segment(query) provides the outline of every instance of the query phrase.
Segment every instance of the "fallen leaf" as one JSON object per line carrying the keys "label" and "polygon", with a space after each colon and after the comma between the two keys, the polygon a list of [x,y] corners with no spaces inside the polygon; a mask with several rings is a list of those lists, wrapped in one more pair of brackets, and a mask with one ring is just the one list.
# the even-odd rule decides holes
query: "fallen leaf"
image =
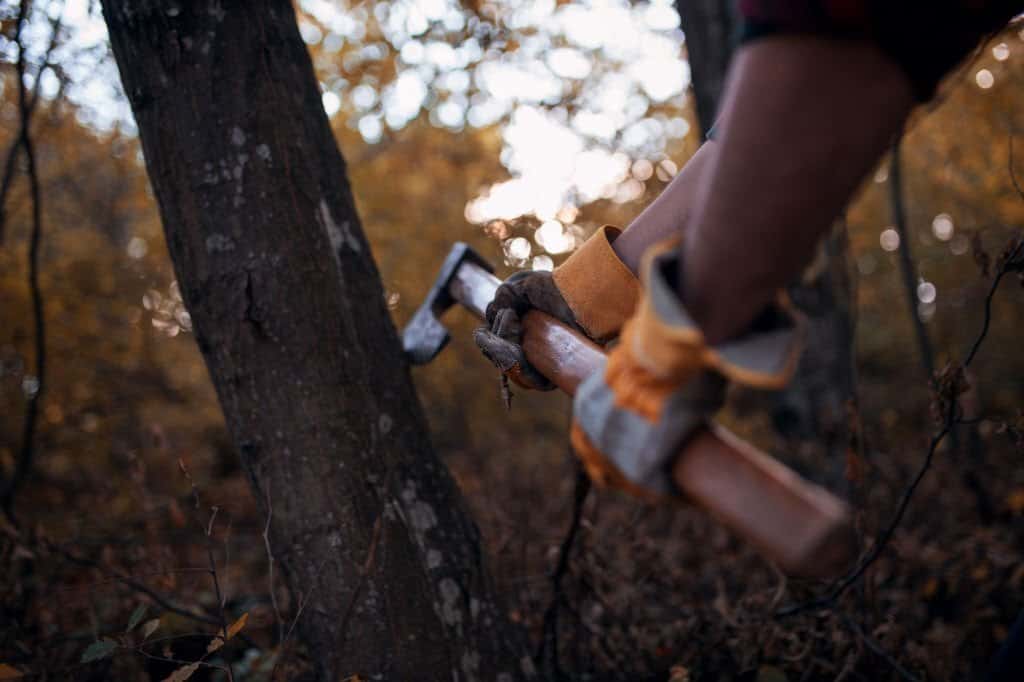
{"label": "fallen leaf", "polygon": [[118,646],[117,642],[109,639],[103,639],[93,642],[83,653],[80,661],[84,663],[103,659],[111,655]]}
{"label": "fallen leaf", "polygon": [[247,611],[228,627],[225,637],[222,630],[210,643],[207,648],[207,653],[211,653],[218,650],[229,640],[235,636],[238,632],[242,630],[247,622],[249,613]]}
{"label": "fallen leaf", "polygon": [[233,623],[228,628],[226,639],[230,640],[234,636],[243,629],[247,622],[249,616],[249,612],[245,612]]}
{"label": "fallen leaf", "polygon": [[147,608],[146,604],[139,604],[134,610],[131,615],[126,628],[126,632],[130,632],[142,622],[142,620],[146,614]]}
{"label": "fallen leaf", "polygon": [[183,682],[191,677],[201,665],[199,662],[196,662],[182,667],[173,672],[171,675],[165,678],[163,682]]}
{"label": "fallen leaf", "polygon": [[158,628],[160,624],[160,617],[149,620],[143,626],[142,630],[143,640],[148,639]]}
{"label": "fallen leaf", "polygon": [[224,646],[225,641],[220,635],[216,635],[210,642],[207,647],[206,652],[208,654],[215,652]]}

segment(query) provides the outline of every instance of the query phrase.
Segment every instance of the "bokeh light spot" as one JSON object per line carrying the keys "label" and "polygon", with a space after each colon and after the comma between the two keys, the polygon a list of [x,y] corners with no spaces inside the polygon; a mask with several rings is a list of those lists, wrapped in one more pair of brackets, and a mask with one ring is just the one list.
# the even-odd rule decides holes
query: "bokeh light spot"
{"label": "bokeh light spot", "polygon": [[880,238],[880,244],[882,249],[888,252],[894,251],[898,249],[900,244],[900,237],[898,233],[895,229],[890,227],[882,231]]}
{"label": "bokeh light spot", "polygon": [[553,270],[554,266],[553,260],[548,255],[540,255],[532,258],[532,269],[536,271],[549,271]]}
{"label": "bokeh light spot", "polygon": [[324,109],[328,117],[332,116],[339,110],[341,103],[340,98],[334,92],[327,91],[322,94],[322,101]]}
{"label": "bokeh light spot", "polygon": [[920,302],[925,304],[932,303],[936,300],[937,292],[935,285],[930,282],[922,280],[917,287],[917,295]]}
{"label": "bokeh light spot", "polygon": [[945,213],[942,213],[935,216],[932,223],[932,230],[934,235],[941,241],[948,241],[953,237],[954,229],[954,224],[951,216]]}

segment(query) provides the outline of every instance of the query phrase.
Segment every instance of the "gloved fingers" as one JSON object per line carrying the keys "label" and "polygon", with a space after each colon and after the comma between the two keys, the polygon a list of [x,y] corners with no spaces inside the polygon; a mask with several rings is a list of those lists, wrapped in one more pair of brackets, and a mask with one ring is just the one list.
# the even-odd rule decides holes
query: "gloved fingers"
{"label": "gloved fingers", "polygon": [[479,327],[474,332],[474,341],[486,357],[502,372],[520,386],[533,390],[551,390],[556,387],[536,370],[527,360],[520,344],[505,339],[486,327]]}
{"label": "gloved fingers", "polygon": [[495,318],[499,311],[508,309],[513,311],[517,314],[523,314],[531,305],[529,301],[522,293],[520,285],[522,278],[516,276],[530,273],[516,273],[498,287],[492,300],[485,309],[485,317],[489,325],[493,326]]}
{"label": "gloved fingers", "polygon": [[490,331],[505,340],[516,345],[521,345],[522,341],[522,327],[520,315],[512,308],[500,308],[496,313],[493,320],[490,325]]}
{"label": "gloved fingers", "polygon": [[522,271],[514,274],[499,286],[492,301],[485,310],[485,316],[489,325],[493,328],[494,320],[499,310],[510,309],[521,317],[531,308],[547,313],[576,330],[586,333],[579,325],[572,310],[560,292],[550,272],[542,271]]}

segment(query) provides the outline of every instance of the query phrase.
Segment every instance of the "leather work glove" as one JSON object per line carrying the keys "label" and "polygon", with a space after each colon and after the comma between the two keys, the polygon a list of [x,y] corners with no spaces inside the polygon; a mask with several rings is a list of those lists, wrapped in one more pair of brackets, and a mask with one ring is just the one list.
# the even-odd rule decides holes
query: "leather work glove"
{"label": "leather work glove", "polygon": [[529,364],[522,349],[522,319],[528,310],[537,309],[549,314],[600,344],[617,336],[622,325],[635,310],[640,290],[638,279],[619,259],[610,245],[622,231],[606,225],[593,235],[561,265],[553,271],[526,271],[515,273],[499,286],[494,298],[485,311],[487,325],[474,330],[474,339],[482,351],[510,380],[527,389],[550,390],[555,386]]}
{"label": "leather work glove", "polygon": [[794,370],[800,353],[802,332],[793,317],[777,305],[769,308],[739,337],[716,346],[706,345],[703,335],[678,299],[675,283],[679,281],[677,241],[653,246],[646,254],[641,269],[644,292],[635,316],[626,323],[619,344],[610,352],[605,367],[586,378],[575,394],[571,443],[591,478],[599,485],[618,488],[650,501],[674,492],[670,467],[682,444],[723,404],[727,380],[757,388],[776,389],[786,385]]}

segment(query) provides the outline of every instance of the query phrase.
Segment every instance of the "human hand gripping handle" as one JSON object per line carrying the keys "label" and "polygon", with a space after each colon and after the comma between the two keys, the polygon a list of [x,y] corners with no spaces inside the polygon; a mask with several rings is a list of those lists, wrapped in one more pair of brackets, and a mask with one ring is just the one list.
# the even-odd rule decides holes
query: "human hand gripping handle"
{"label": "human hand gripping handle", "polygon": [[510,380],[527,389],[550,390],[555,386],[527,360],[522,348],[524,315],[532,309],[546,313],[600,345],[617,336],[623,323],[634,311],[639,295],[638,279],[619,259],[610,245],[621,233],[616,227],[604,226],[560,266],[552,272],[526,271],[515,273],[498,288],[485,313],[487,325],[474,331],[474,339],[482,351]]}
{"label": "human hand gripping handle", "polygon": [[778,305],[766,310],[739,339],[711,347],[678,299],[674,284],[679,281],[677,239],[651,247],[641,267],[644,291],[635,316],[626,323],[620,342],[610,353],[604,370],[596,372],[585,380],[575,395],[571,443],[593,479],[599,484],[622,489],[648,500],[678,492],[671,479],[671,469],[677,450],[723,405],[727,379],[756,388],[782,388],[791,377],[799,356],[802,336],[795,319]]}
{"label": "human hand gripping handle", "polygon": [[[844,503],[826,490],[807,481],[781,463],[749,445],[711,421],[697,428],[683,447],[676,452],[671,467],[672,484],[688,502],[703,509],[791,575],[820,578],[833,576],[851,561],[856,551],[849,511]],[[535,369],[566,393],[573,396],[587,378],[604,373],[605,355],[600,347],[580,333],[539,310],[531,310],[522,317],[523,353]],[[486,270],[468,262],[457,271],[448,288],[453,298],[481,318],[500,282]]]}

